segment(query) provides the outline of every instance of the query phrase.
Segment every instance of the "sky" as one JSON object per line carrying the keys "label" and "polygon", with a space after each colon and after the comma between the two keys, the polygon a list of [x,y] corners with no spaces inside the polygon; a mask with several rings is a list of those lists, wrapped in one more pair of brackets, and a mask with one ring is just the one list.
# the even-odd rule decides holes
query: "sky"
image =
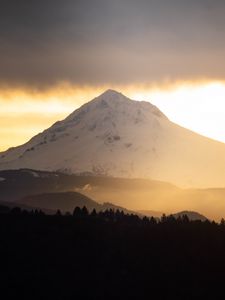
{"label": "sky", "polygon": [[108,89],[112,88],[122,92],[133,99],[150,101],[155,104],[173,121],[183,126],[207,136],[225,142],[225,17],[225,0],[112,0],[73,1],[69,0],[0,0],[1,7],[0,12],[0,151],[21,144],[59,119],[63,118],[82,104]]}

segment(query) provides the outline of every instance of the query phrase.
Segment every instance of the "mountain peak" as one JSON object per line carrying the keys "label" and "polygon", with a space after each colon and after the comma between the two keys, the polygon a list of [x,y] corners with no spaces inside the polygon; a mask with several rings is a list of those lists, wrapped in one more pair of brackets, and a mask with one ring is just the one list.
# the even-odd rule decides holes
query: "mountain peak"
{"label": "mountain peak", "polygon": [[108,89],[99,96],[116,96],[123,95],[121,93],[115,90],[111,89]]}
{"label": "mountain peak", "polygon": [[140,119],[140,113],[143,116],[150,113],[152,117],[152,115],[168,120],[168,118],[154,105],[147,101],[140,101],[131,99],[119,92],[111,89],[107,89],[104,93],[100,94],[100,95],[84,105],[85,108],[90,105],[92,106],[92,109],[97,107],[99,109],[108,108],[109,110],[110,108],[112,113],[121,114],[122,112],[123,116],[128,115],[135,117],[137,113],[138,115],[139,113],[138,119]]}
{"label": "mountain peak", "polygon": [[106,102],[126,100],[130,100],[130,99],[126,97],[126,96],[119,92],[111,89],[108,89],[97,97],[95,99],[102,101],[106,101]]}

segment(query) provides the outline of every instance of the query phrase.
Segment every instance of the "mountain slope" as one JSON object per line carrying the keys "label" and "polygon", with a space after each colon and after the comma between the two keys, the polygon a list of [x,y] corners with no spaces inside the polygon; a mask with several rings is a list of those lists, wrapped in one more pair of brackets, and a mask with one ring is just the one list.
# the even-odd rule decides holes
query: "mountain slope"
{"label": "mountain slope", "polygon": [[58,210],[59,209],[63,212],[73,212],[74,208],[77,207],[82,207],[86,206],[87,209],[91,211],[95,208],[97,211],[101,210],[101,205],[89,198],[79,193],[75,192],[63,192],[61,193],[48,193],[29,196],[23,198],[18,201],[18,203],[30,206],[31,207],[48,209],[54,211]]}
{"label": "mountain slope", "polygon": [[0,154],[0,170],[9,169],[30,168],[39,170],[60,171],[71,173],[133,178],[150,178],[174,183],[183,186],[203,187],[216,186],[221,187],[225,186],[224,178],[225,172],[225,144],[208,139],[172,123],[159,109],[147,102],[133,101],[115,91],[109,90],[98,97],[76,110],[64,120],[57,122],[51,127],[33,138],[27,143],[21,146],[10,149]]}
{"label": "mountain slope", "polygon": [[46,193],[28,196],[24,197],[17,202],[12,203],[16,205],[21,206],[32,208],[41,209],[50,213],[55,213],[59,209],[62,213],[68,212],[72,213],[75,207],[83,208],[85,206],[90,213],[94,208],[97,212],[111,209],[115,211],[118,210],[122,211],[128,214],[133,214],[137,213],[133,211],[120,206],[115,205],[111,203],[105,203],[101,204],[82,194],[77,192],[60,192],[58,193]]}

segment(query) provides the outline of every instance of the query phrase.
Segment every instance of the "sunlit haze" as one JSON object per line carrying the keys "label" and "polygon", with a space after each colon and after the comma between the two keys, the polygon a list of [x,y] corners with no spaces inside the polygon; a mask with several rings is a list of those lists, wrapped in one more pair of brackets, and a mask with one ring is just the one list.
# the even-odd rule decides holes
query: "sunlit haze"
{"label": "sunlit haze", "polygon": [[4,150],[10,147],[19,145],[27,141],[34,135],[42,131],[51,125],[56,121],[64,118],[81,105],[97,96],[108,88],[116,89],[132,99],[149,101],[154,104],[168,116],[173,122],[206,136],[220,141],[225,142],[225,83],[221,81],[216,81],[212,82],[202,82],[198,83],[186,82],[174,84],[165,84],[160,86],[154,85],[106,86],[100,87],[84,86],[78,87],[67,84],[62,84],[50,89],[44,90],[8,89],[2,89],[0,92],[0,138],[1,142],[0,146],[0,150]]}

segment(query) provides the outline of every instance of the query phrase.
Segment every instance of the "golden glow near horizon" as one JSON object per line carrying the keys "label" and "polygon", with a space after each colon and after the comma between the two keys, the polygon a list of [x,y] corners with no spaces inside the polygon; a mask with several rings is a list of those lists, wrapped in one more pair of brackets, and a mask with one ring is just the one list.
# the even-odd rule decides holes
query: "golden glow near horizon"
{"label": "golden glow near horizon", "polygon": [[140,100],[143,99],[150,100],[151,103],[156,105],[161,110],[165,113],[170,120],[186,128],[208,137],[225,143],[225,83],[219,82],[213,82],[200,85],[195,85],[185,84],[178,86],[173,89],[164,90],[156,89],[145,93],[145,92],[139,94],[137,93],[133,95],[134,99]]}
{"label": "golden glow near horizon", "polygon": [[[54,88],[44,91],[34,91],[22,89],[17,89],[13,90],[7,89],[0,90],[0,151],[6,150],[7,148],[21,144],[27,141],[34,135],[42,131],[51,125],[56,121],[64,118],[81,105],[102,93],[109,86],[101,87],[74,87],[67,84],[63,84]],[[220,82],[197,83],[199,84],[187,83],[178,83],[173,85],[155,86],[111,86],[109,87],[120,91],[132,99],[149,101],[160,109],[174,122],[182,126],[209,137],[220,141],[225,142],[225,83]]]}

